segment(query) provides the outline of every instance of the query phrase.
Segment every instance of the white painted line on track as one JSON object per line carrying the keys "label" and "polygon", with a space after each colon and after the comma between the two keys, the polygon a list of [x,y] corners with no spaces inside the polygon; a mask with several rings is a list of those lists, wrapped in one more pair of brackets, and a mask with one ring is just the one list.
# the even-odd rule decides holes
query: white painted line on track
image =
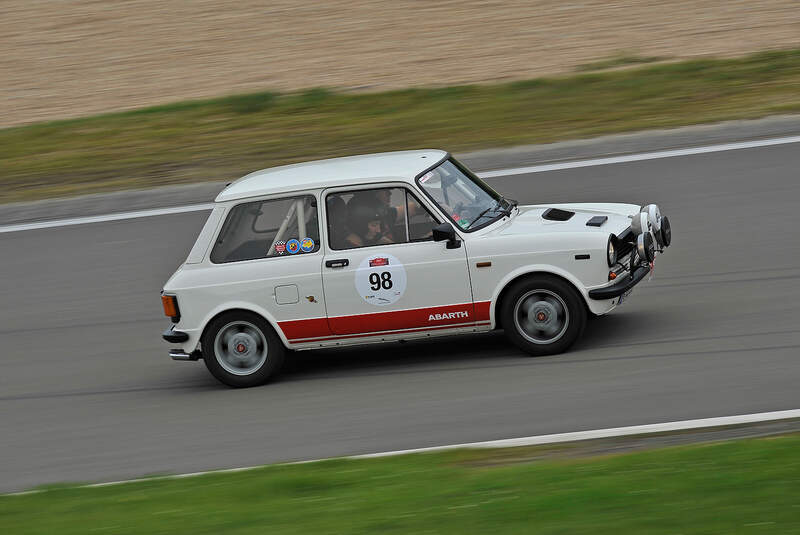
{"label": "white painted line on track", "polygon": [[104,215],[80,217],[75,218],[0,226],[0,233],[6,233],[50,228],[121,220],[150,217],[184,213],[198,211],[210,210],[214,207],[212,203],[189,205],[174,207],[108,214]]}
{"label": "white painted line on track", "polygon": [[614,164],[682,156],[720,152],[794,143],[800,142],[800,136],[787,137],[749,141],[680,149],[657,151],[617,156],[530,166],[511,169],[504,169],[484,172],[478,174],[483,178],[490,178],[577,168]]}
{"label": "white painted line on track", "polygon": [[407,454],[450,450],[467,448],[472,449],[500,448],[528,446],[637,435],[688,430],[702,428],[736,425],[796,418],[800,418],[800,409],[721,417],[717,417],[632,426],[544,435],[468,443],[367,454],[345,457],[352,459],[374,458]]}
{"label": "white painted line on track", "polygon": [[[707,146],[650,152],[592,159],[571,161],[489,171],[478,173],[481,178],[494,178],[559,170],[615,164],[656,159],[755,148],[800,142],[800,136],[785,137],[711,145]],[[209,210],[214,206],[210,203],[156,209],[56,220],[0,226],[0,233],[5,233],[121,220],[177,214],[196,211]]]}
{"label": "white painted line on track", "polygon": [[[364,459],[460,449],[482,449],[530,446],[617,437],[689,430],[800,418],[800,409],[787,410],[720,417],[716,417],[611,428],[514,438],[409,449],[293,462],[277,464],[281,465],[307,464],[336,459]],[[83,485],[73,488],[92,488],[110,486],[139,482],[189,478],[203,475],[232,473],[262,468],[269,465],[254,466],[196,472]],[[14,496],[46,492],[46,490],[33,490],[0,495],[1,496]]]}

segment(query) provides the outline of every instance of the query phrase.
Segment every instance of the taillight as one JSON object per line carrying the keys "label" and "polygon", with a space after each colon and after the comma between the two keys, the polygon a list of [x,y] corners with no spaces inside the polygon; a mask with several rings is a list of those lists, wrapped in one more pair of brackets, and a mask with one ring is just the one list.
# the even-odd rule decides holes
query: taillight
{"label": "taillight", "polygon": [[161,297],[163,309],[166,316],[170,317],[173,322],[176,323],[180,320],[180,314],[179,310],[176,296],[172,295],[162,295]]}

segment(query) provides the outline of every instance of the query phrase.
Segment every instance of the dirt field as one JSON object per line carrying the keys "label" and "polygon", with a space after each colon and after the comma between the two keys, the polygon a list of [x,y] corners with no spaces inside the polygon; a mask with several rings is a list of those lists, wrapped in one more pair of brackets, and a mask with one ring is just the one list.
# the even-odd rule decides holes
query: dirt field
{"label": "dirt field", "polygon": [[800,47],[800,6],[796,0],[671,0],[614,2],[586,0],[574,3],[561,0],[514,1],[334,0],[304,4],[290,0],[255,1],[71,0],[2,0],[0,12],[0,127],[132,108],[187,99],[263,90],[286,90],[322,86],[347,90],[371,90],[517,79],[573,71],[577,66],[621,53],[677,59],[702,56],[733,56],[764,49]]}

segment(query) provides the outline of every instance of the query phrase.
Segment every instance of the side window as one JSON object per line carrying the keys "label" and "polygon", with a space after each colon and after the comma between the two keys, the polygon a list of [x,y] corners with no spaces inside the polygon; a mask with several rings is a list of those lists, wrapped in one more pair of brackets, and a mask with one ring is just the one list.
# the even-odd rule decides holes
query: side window
{"label": "side window", "polygon": [[316,252],[320,249],[319,230],[316,200],[311,194],[291,197],[239,204],[231,209],[215,243],[210,258],[213,263],[224,263],[280,256],[292,256]]}
{"label": "side window", "polygon": [[379,245],[403,243],[428,239],[436,222],[412,194],[408,193],[406,188],[380,188],[329,194],[326,198],[327,225],[331,249],[340,250]]}
{"label": "side window", "polygon": [[408,218],[409,236],[412,242],[432,239],[432,229],[439,224],[435,218],[430,213],[418,200],[411,192],[406,191],[406,202]]}

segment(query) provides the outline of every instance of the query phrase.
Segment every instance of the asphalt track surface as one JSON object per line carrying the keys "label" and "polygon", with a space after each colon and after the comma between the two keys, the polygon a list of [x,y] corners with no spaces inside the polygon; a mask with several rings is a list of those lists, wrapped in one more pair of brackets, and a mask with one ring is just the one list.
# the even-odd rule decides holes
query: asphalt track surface
{"label": "asphalt track surface", "polygon": [[162,284],[186,255],[207,214],[201,212],[0,234],[0,491],[22,490],[43,483],[116,480],[152,474],[185,472],[543,434],[798,408],[800,401],[800,242],[798,235],[800,143],[495,178],[491,184],[520,203],[615,201],[659,204],[672,221],[674,245],[657,261],[655,278],[638,286],[628,302],[610,315],[591,321],[583,338],[568,354],[534,359],[522,356],[499,334],[296,354],[278,381],[255,389],[231,390],[217,383],[200,363],[173,363],[159,334],[169,323],[162,315],[158,294]]}

